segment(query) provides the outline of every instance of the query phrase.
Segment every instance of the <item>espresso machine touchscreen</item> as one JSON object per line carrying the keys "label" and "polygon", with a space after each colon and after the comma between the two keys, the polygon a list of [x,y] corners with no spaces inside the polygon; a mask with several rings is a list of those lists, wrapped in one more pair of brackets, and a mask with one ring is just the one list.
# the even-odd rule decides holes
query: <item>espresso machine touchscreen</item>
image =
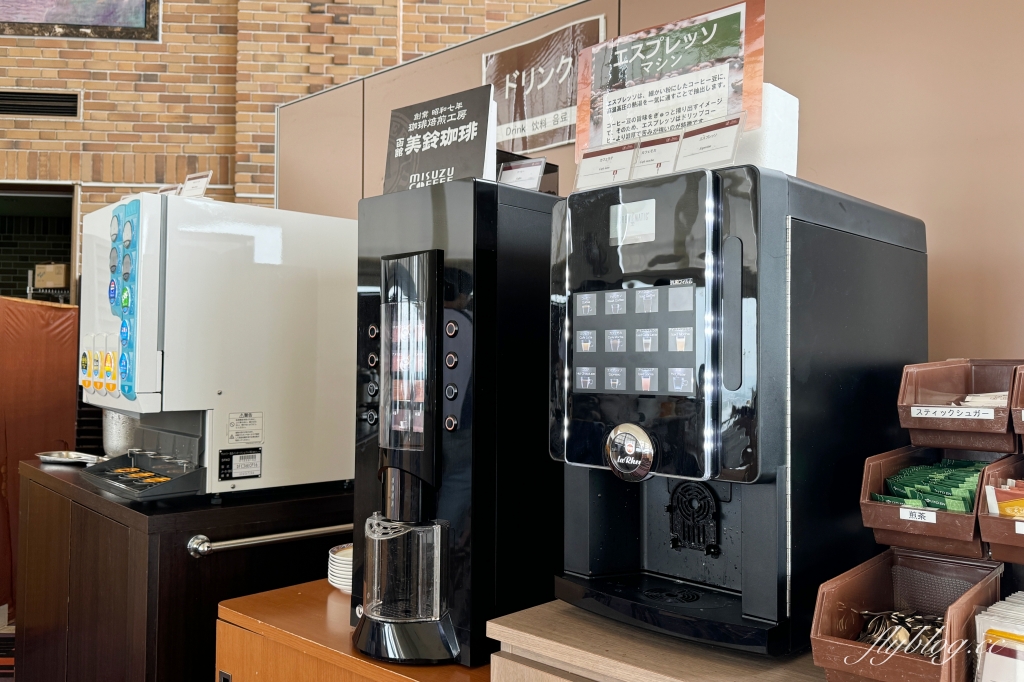
{"label": "espresso machine touchscreen", "polygon": [[554,459],[566,462],[563,572],[556,578],[555,596],[594,612],[661,633],[765,654],[781,654],[807,645],[817,585],[877,551],[869,533],[863,531],[857,508],[863,458],[903,444],[894,405],[903,365],[927,358],[925,226],[916,219],[755,166],[686,173],[575,193],[555,208],[552,234],[549,446]]}
{"label": "espresso machine touchscreen", "polygon": [[362,424],[376,431],[376,437],[358,440],[356,452],[355,544],[353,562],[353,618],[356,648],[378,659],[403,663],[457,662],[472,666],[487,662],[494,643],[486,640],[486,620],[553,599],[552,577],[561,561],[562,468],[546,455],[548,290],[551,211],[557,197],[478,180],[459,181],[361,200],[359,210],[359,281],[361,296],[377,296],[380,304],[359,306]]}

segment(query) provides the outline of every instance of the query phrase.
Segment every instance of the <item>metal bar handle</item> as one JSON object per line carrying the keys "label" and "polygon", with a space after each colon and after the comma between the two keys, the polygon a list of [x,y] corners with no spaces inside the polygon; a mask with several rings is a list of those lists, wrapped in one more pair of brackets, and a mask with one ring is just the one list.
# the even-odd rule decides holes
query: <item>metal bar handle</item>
{"label": "metal bar handle", "polygon": [[231,540],[212,542],[206,535],[195,535],[187,542],[187,549],[190,555],[196,558],[200,558],[214,552],[245,547],[257,546],[312,537],[353,531],[353,523],[295,531]]}

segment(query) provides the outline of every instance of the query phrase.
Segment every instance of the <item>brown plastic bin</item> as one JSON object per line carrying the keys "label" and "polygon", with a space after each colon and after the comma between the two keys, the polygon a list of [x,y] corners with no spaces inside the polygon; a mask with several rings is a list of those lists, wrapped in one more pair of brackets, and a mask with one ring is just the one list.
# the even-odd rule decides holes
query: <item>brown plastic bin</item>
{"label": "brown plastic bin", "polygon": [[980,535],[977,530],[978,511],[982,498],[982,475],[976,490],[974,512],[969,514],[933,509],[923,510],[934,513],[935,523],[902,519],[900,509],[917,509],[873,501],[870,493],[889,494],[885,487],[885,479],[910,466],[935,463],[944,458],[986,461],[990,458],[999,456],[984,452],[960,451],[945,451],[941,449],[909,446],[870,457],[865,462],[860,503],[864,527],[872,528],[877,544],[910,548],[956,556],[981,559],[984,555]]}
{"label": "brown plastic bin", "polygon": [[1011,427],[1009,395],[1006,406],[991,408],[993,417],[985,419],[914,416],[914,408],[950,408],[953,401],[962,400],[967,394],[1005,391],[1012,392],[1016,366],[1024,364],[1023,360],[998,360],[957,359],[905,366],[898,398],[898,409],[901,425],[910,431],[912,445],[1009,453],[1018,453],[1019,438]]}
{"label": "brown plastic bin", "polygon": [[[811,640],[814,664],[825,669],[829,682],[850,682],[862,680],[879,680],[883,682],[965,682],[968,670],[968,652],[974,648],[974,617],[977,611],[999,600],[1002,563],[956,558],[899,548],[892,548],[820,586],[812,625]],[[856,641],[864,625],[860,611],[886,611],[895,609],[919,611],[929,615],[945,614],[944,654],[937,663],[922,655],[901,652],[889,654]],[[956,651],[957,643],[966,640],[965,644]]]}
{"label": "brown plastic bin", "polygon": [[[989,514],[988,506],[983,493],[978,512],[980,534],[983,541],[989,544],[992,560],[1013,563],[1024,563],[1024,522],[1018,521],[1012,518]],[[1024,478],[1024,456],[1009,457],[1006,461],[986,468],[982,481],[982,492],[985,485],[993,485],[997,487],[999,479]],[[1022,524],[1019,531],[1018,524]]]}
{"label": "brown plastic bin", "polygon": [[1014,429],[1017,434],[1024,434],[1024,365],[1017,365],[1014,380],[1014,386],[1011,395],[1011,416]]}

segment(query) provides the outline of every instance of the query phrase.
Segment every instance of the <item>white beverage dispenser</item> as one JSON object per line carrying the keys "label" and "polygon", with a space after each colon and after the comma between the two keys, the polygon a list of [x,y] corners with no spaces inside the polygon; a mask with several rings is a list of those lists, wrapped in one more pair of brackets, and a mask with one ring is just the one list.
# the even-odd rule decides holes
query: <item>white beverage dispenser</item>
{"label": "white beverage dispenser", "polygon": [[82,474],[103,489],[131,499],[146,500],[193,494],[222,493],[354,478],[354,424],[342,415],[354,413],[357,221],[172,195],[138,194],[86,215],[83,228],[79,376],[85,402],[141,419],[130,453],[90,467]]}

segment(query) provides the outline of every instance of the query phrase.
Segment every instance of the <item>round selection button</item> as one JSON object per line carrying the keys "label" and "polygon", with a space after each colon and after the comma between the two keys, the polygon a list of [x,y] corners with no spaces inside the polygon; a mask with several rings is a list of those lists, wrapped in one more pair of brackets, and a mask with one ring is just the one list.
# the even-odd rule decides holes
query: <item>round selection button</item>
{"label": "round selection button", "polygon": [[444,422],[444,426],[447,431],[451,432],[457,429],[458,425],[458,421],[455,415],[446,415]]}
{"label": "round selection button", "polygon": [[616,426],[607,437],[605,445],[606,460],[615,475],[624,481],[635,482],[643,481],[651,475],[654,459],[654,444],[649,435],[639,426],[627,423]]}
{"label": "round selection button", "polygon": [[378,325],[370,324],[367,331],[369,338],[373,339],[377,337],[379,333],[379,330],[377,326]]}
{"label": "round selection button", "polygon": [[378,422],[378,417],[377,413],[373,410],[369,410],[366,414],[366,420],[369,425],[374,425]]}
{"label": "round selection button", "polygon": [[453,352],[449,352],[445,357],[444,363],[446,367],[450,369],[454,369],[458,364],[458,358],[457,354]]}
{"label": "round selection button", "polygon": [[376,354],[371,352],[368,356],[367,360],[369,367],[375,367],[378,362],[378,357]]}
{"label": "round selection button", "polygon": [[366,388],[368,395],[372,397],[377,395],[379,388],[377,383],[372,381],[367,384],[367,388]]}
{"label": "round selection button", "polygon": [[444,392],[446,398],[451,401],[456,399],[458,395],[458,388],[456,384],[452,383],[448,383],[445,387]]}
{"label": "round selection button", "polygon": [[454,338],[458,334],[459,328],[458,324],[453,320],[449,320],[445,327],[445,331],[446,335],[450,338]]}

